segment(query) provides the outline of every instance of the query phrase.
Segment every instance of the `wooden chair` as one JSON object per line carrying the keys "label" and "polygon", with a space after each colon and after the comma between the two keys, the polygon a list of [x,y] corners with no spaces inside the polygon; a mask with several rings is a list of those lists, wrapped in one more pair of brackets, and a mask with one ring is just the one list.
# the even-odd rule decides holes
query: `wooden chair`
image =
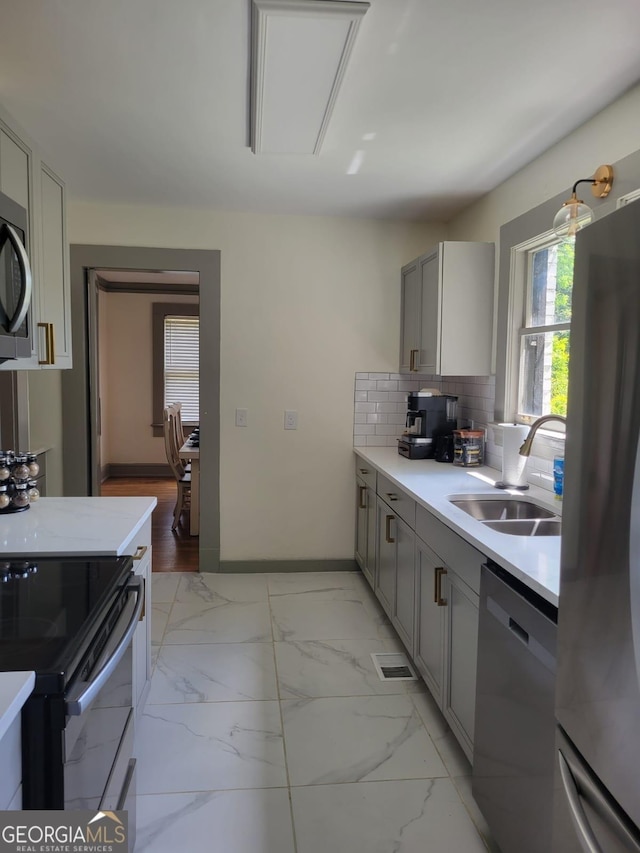
{"label": "wooden chair", "polygon": [[176,529],[180,521],[181,514],[190,507],[191,487],[191,474],[186,471],[183,462],[178,455],[181,444],[177,445],[176,414],[175,405],[170,405],[163,410],[163,428],[166,457],[177,483],[177,498],[173,516],[172,530]]}
{"label": "wooden chair", "polygon": [[[171,406],[173,409],[175,416],[174,422],[176,437],[176,441],[178,452],[185,440],[183,427],[182,424],[181,410],[182,404],[181,402],[174,402]],[[182,460],[186,472],[191,472],[191,464],[190,460]]]}

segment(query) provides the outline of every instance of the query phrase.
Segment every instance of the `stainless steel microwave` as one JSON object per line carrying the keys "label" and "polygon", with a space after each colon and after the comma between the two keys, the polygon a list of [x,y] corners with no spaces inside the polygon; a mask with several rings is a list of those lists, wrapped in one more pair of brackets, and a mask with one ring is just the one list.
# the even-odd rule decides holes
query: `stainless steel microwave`
{"label": "stainless steel microwave", "polygon": [[0,193],[0,363],[10,360],[30,357],[32,352],[32,321],[30,309],[32,289],[32,276],[27,249],[29,245],[28,219],[26,210],[6,195]]}

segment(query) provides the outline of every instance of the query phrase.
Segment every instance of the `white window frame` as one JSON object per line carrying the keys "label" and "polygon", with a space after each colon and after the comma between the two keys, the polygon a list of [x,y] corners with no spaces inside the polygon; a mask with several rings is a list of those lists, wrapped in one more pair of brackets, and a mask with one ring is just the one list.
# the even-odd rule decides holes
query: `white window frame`
{"label": "white window frame", "polygon": [[[531,284],[532,254],[537,251],[563,242],[554,234],[552,229],[511,247],[510,252],[509,297],[507,340],[507,359],[505,372],[506,408],[510,415],[508,420],[524,424],[532,424],[538,417],[519,412],[519,387],[522,373],[521,352],[521,340],[525,334],[570,330],[570,323],[553,324],[544,326],[526,326],[526,312]],[[552,426],[545,431],[555,434],[565,434],[562,423],[551,422]]]}

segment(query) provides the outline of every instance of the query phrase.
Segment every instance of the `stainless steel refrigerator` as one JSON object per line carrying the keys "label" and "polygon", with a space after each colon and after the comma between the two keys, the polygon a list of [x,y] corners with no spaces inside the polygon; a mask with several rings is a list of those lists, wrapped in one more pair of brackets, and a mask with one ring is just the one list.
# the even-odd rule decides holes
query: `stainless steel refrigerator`
{"label": "stainless steel refrigerator", "polygon": [[640,851],[640,200],[590,225],[577,235],[573,293],[569,393],[558,629],[558,666],[556,693],[557,753],[553,848],[558,853]]}

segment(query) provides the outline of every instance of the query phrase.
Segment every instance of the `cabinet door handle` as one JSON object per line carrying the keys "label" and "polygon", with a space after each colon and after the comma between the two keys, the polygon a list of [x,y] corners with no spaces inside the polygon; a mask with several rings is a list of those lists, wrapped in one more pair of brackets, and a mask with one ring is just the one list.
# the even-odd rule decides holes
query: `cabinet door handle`
{"label": "cabinet door handle", "polygon": [[395,515],[386,515],[386,521],[385,538],[387,543],[391,544],[395,543],[395,538],[391,538],[390,526],[391,528],[391,522],[395,520]]}
{"label": "cabinet door handle", "polygon": [[361,474],[365,475],[369,474],[369,470],[367,469],[360,468],[359,470]]}
{"label": "cabinet door handle", "polygon": [[50,322],[48,332],[48,355],[50,359],[49,364],[54,365],[55,363],[55,345],[54,328],[54,324]]}
{"label": "cabinet door handle", "polygon": [[417,356],[419,353],[419,349],[412,349],[410,356],[410,371],[415,372],[417,371]]}
{"label": "cabinet door handle", "polygon": [[54,363],[53,348],[52,324],[42,322],[38,322],[37,327],[45,329],[45,336],[46,358],[43,360],[39,358],[38,365],[51,365]]}
{"label": "cabinet door handle", "polygon": [[366,498],[366,494],[367,486],[360,486],[359,489],[360,490],[359,507],[361,509],[366,509],[367,507]]}
{"label": "cabinet door handle", "polygon": [[399,499],[397,494],[393,493],[386,493],[387,497],[388,497],[390,502],[396,501]]}
{"label": "cabinet door handle", "polygon": [[439,607],[446,606],[447,602],[442,596],[441,587],[441,583],[442,575],[447,574],[446,568],[442,567],[436,567],[434,574],[434,601]]}
{"label": "cabinet door handle", "polygon": [[132,558],[135,561],[141,560],[147,551],[149,546],[138,546]]}

